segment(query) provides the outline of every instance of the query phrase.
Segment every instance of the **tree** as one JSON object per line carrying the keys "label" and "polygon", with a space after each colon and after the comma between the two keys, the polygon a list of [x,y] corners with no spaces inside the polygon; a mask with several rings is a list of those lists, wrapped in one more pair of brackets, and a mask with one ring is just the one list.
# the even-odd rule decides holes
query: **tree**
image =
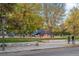
{"label": "tree", "polygon": [[65,20],[65,25],[67,29],[67,31],[74,35],[75,35],[79,34],[79,8],[77,7],[73,7],[70,11],[68,15],[66,22]]}
{"label": "tree", "polygon": [[43,18],[40,16],[41,6],[40,4],[31,4],[25,3],[27,4],[17,4],[15,8],[15,11],[13,13],[9,14],[8,25],[9,23],[8,28],[9,26],[8,30],[13,31],[13,30],[18,33],[31,33],[36,30],[42,27],[43,23]]}
{"label": "tree", "polygon": [[[5,46],[6,46],[4,38],[5,38],[4,32],[5,30],[6,19],[7,13],[11,12],[13,10],[12,7],[14,4],[0,4],[0,19],[2,26],[1,24],[2,27],[1,28],[3,41],[2,40],[2,44],[1,47],[2,45],[2,50],[5,50]],[[10,8],[11,8],[11,9],[10,10]]]}
{"label": "tree", "polygon": [[16,4],[10,3],[0,3],[0,16],[7,15],[7,13],[12,12],[14,8],[14,5]]}
{"label": "tree", "polygon": [[[0,3],[0,18],[4,16],[6,19],[7,17],[7,15],[13,11],[15,6],[13,6],[17,4],[7,3]],[[2,21],[0,19],[0,26],[1,24],[0,29],[2,25]],[[7,22],[7,19],[4,20]]]}
{"label": "tree", "polygon": [[65,4],[63,3],[56,3],[46,4],[46,3],[42,5],[44,5],[43,9],[44,7],[44,13],[47,25],[49,29],[50,34],[51,32],[51,38],[52,36],[52,31],[53,27],[57,25],[60,20],[62,20],[65,10]]}

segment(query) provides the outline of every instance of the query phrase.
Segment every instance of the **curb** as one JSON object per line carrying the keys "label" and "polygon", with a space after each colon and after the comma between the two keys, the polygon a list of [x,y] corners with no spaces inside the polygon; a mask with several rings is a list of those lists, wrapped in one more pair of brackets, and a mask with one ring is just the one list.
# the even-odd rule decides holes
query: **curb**
{"label": "curb", "polygon": [[79,47],[79,44],[71,45],[67,45],[69,44],[59,47],[56,47],[52,48],[54,47],[50,48],[42,48],[29,50],[25,50],[15,51],[0,51],[1,54],[6,53],[12,53],[25,51],[34,51],[46,49],[57,49],[64,48],[68,48]]}
{"label": "curb", "polygon": [[1,55],[3,53],[12,53],[25,51],[34,51],[46,49],[54,49],[65,48],[65,46],[61,47],[57,47],[53,48],[42,48],[29,50],[25,50],[15,51],[0,51]]}

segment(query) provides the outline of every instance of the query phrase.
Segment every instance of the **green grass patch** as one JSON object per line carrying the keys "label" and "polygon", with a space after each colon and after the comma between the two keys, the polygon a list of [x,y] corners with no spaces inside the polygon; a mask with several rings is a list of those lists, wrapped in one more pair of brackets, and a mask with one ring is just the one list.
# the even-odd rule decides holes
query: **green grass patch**
{"label": "green grass patch", "polygon": [[[54,39],[46,38],[6,38],[4,39],[0,38],[0,43],[5,42],[7,43],[12,42],[10,43],[15,42],[32,42],[36,41],[41,42],[44,40],[52,40]],[[54,38],[57,39],[65,39],[63,38]]]}
{"label": "green grass patch", "polygon": [[67,39],[67,36],[54,36],[54,39],[60,40],[64,40]]}
{"label": "green grass patch", "polygon": [[[34,38],[35,39],[31,38],[5,38],[4,41],[5,42],[7,43],[12,42],[10,43],[15,42],[34,42],[35,41],[42,42],[40,39]],[[2,37],[1,39],[0,37],[0,43],[4,42],[3,41]]]}
{"label": "green grass patch", "polygon": [[[7,43],[20,42],[35,42],[33,41],[43,42],[44,40],[67,40],[67,36],[55,36],[54,39],[52,38],[5,38],[4,41],[1,37],[0,39],[0,43],[4,42]],[[79,40],[79,36],[76,36],[76,40]]]}

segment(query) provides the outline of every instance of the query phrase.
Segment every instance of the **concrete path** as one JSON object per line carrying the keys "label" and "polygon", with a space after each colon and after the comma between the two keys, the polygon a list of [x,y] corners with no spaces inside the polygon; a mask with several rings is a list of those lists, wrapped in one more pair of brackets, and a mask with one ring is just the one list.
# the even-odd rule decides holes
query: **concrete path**
{"label": "concrete path", "polygon": [[[30,42],[26,43],[28,42],[23,43],[25,42],[19,43],[7,43],[8,46],[5,48],[5,51],[2,51],[2,48],[0,46],[0,53],[11,52],[16,52],[20,51],[33,50],[41,49],[54,48],[61,48],[66,46],[67,45],[68,45],[66,40],[48,40],[50,41],[41,42],[40,41],[39,46],[34,45],[37,43],[35,42]],[[76,41],[76,44],[79,44],[79,41]],[[11,47],[11,45],[12,45],[12,46]]]}

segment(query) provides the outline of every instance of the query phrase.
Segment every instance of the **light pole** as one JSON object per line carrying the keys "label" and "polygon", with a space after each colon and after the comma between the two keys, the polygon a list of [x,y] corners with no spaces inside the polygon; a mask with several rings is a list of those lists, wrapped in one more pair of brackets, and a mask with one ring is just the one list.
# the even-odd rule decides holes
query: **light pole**
{"label": "light pole", "polygon": [[6,21],[5,20],[5,16],[3,16],[1,17],[2,25],[2,40],[3,38],[2,42],[2,46],[1,44],[2,48],[3,52],[5,49],[6,44],[5,43],[5,32],[4,34],[5,29],[5,25]]}

